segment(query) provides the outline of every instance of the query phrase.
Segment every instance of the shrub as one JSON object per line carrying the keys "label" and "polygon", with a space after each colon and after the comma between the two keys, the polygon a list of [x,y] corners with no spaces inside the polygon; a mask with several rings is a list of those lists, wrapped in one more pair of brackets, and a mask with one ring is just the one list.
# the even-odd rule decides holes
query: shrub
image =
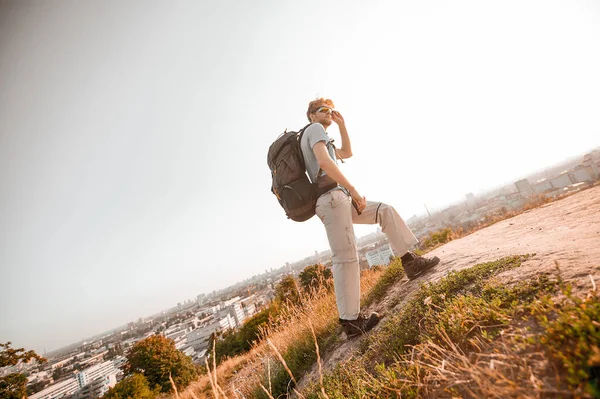
{"label": "shrub", "polygon": [[299,275],[299,279],[303,289],[307,293],[311,293],[316,292],[322,289],[330,290],[333,286],[333,277],[331,269],[321,264],[314,264],[316,265],[307,266]]}
{"label": "shrub", "polygon": [[191,358],[175,348],[175,342],[162,336],[155,335],[147,338],[137,343],[131,350],[127,356],[127,362],[125,366],[125,370],[126,374],[131,375],[138,373],[142,373],[151,386],[158,386],[161,392],[168,392],[172,390],[172,386],[170,380],[170,376],[179,390],[184,388],[197,377],[197,372],[192,362]]}
{"label": "shrub", "polygon": [[428,237],[423,240],[420,246],[420,250],[427,250],[446,243],[453,240],[454,238],[453,230],[450,228],[444,228],[444,229],[431,233]]}
{"label": "shrub", "polygon": [[275,288],[275,294],[276,300],[281,304],[295,305],[300,303],[301,296],[298,287],[298,285],[293,276],[285,276],[281,281]]}
{"label": "shrub", "polygon": [[227,357],[231,357],[249,351],[254,343],[260,339],[261,331],[268,326],[268,324],[276,319],[279,311],[277,305],[273,303],[246,321],[242,327],[237,331],[231,331],[223,335],[222,340],[218,340],[215,345],[216,358],[219,363]]}
{"label": "shrub", "polygon": [[158,394],[158,390],[152,390],[149,385],[147,379],[142,374],[134,373],[133,375],[129,376],[118,383],[105,394],[101,399],[152,399]]}

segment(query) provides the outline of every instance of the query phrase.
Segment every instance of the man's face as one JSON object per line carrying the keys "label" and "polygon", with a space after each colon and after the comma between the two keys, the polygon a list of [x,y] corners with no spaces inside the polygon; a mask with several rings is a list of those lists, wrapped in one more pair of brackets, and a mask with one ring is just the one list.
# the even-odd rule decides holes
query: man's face
{"label": "man's face", "polygon": [[333,109],[326,105],[321,105],[310,115],[313,122],[321,123],[326,129],[332,122],[332,113]]}

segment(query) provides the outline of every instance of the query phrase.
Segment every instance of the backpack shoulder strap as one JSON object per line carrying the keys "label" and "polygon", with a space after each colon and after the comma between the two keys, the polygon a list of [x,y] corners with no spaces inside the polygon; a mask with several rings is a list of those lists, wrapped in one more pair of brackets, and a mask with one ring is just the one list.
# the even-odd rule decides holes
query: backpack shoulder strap
{"label": "backpack shoulder strap", "polygon": [[303,136],[304,132],[309,126],[313,124],[313,122],[312,122],[308,124],[302,128],[299,132],[299,137],[298,142],[300,143],[301,140]]}
{"label": "backpack shoulder strap", "polygon": [[[303,164],[304,164],[303,153],[302,154],[301,141],[305,130],[315,122],[311,122],[302,128],[299,133],[298,144],[298,145],[302,159]],[[317,171],[317,176],[315,182],[312,184],[317,184],[315,183],[319,180],[322,170],[320,167],[318,173]]]}
{"label": "backpack shoulder strap", "polygon": [[303,137],[303,135],[306,129],[314,123],[312,122],[305,126],[299,131],[298,140],[298,146],[300,153],[301,154],[302,154],[301,143],[301,141]]}

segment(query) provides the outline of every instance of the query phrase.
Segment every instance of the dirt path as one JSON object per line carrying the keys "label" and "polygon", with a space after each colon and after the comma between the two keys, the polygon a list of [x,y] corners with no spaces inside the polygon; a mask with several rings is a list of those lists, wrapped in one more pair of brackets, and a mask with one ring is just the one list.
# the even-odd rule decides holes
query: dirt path
{"label": "dirt path", "polygon": [[[505,220],[438,248],[427,255],[439,255],[441,262],[434,271],[414,281],[409,281],[405,278],[391,288],[382,303],[372,306],[373,309],[383,313],[394,313],[418,288],[420,283],[439,280],[452,270],[461,270],[483,262],[493,261],[506,256],[524,254],[536,254],[520,267],[502,274],[501,278],[506,281],[531,278],[540,273],[554,273],[558,261],[563,279],[573,284],[575,290],[586,291],[591,288],[590,274],[600,288],[600,187],[596,187],[526,212],[510,219]],[[349,357],[361,341],[357,339],[344,341],[323,357],[323,369],[328,370]],[[317,377],[315,369],[299,382],[301,386]],[[403,299],[398,303],[398,297]]]}
{"label": "dirt path", "polygon": [[596,279],[600,278],[600,187],[595,187],[555,202],[547,204],[512,218],[500,222],[458,240],[453,241],[431,252],[431,254],[439,256],[442,262],[428,278],[436,280],[451,270],[459,270],[482,262],[495,260],[505,256],[529,253],[537,254],[521,267],[509,273],[505,273],[505,277],[528,278],[540,272],[552,272],[555,268],[555,262],[559,263],[563,278],[572,282],[574,286],[580,289],[587,289],[592,285],[588,275],[593,275]]}

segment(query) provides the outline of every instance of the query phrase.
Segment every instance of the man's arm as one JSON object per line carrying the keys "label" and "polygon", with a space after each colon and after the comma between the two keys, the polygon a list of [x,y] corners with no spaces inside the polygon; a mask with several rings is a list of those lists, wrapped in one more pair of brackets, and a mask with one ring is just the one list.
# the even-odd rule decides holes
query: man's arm
{"label": "man's arm", "polygon": [[343,116],[337,111],[333,111],[332,115],[332,119],[338,126],[341,137],[342,145],[340,149],[336,148],[336,154],[338,159],[345,159],[349,158],[353,155],[352,153],[351,142],[347,130]]}
{"label": "man's arm", "polygon": [[356,203],[360,212],[366,207],[366,199],[359,194],[355,187],[351,185],[347,179],[330,156],[326,147],[325,142],[319,140],[313,147],[313,151],[321,169],[331,178],[336,182],[347,189]]}

